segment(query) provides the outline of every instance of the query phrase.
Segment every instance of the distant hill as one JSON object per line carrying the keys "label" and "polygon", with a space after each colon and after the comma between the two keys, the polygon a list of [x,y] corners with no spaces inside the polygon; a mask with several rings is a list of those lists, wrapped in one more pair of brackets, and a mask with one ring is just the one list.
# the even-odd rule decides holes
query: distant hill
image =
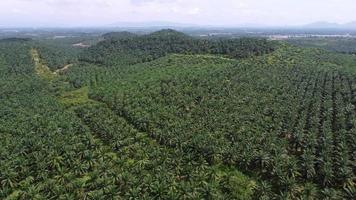
{"label": "distant hill", "polygon": [[323,21],[319,21],[321,22],[316,22],[302,26],[304,28],[310,28],[321,29],[319,28],[326,29],[356,29],[356,21],[343,24],[327,22]]}
{"label": "distant hill", "polygon": [[175,37],[186,38],[190,38],[190,36],[189,36],[184,33],[176,31],[172,29],[162,29],[164,30],[157,31],[152,33],[147,36],[152,37]]}
{"label": "distant hill", "polygon": [[320,22],[316,22],[305,25],[302,27],[311,28],[336,28],[340,26],[340,24],[327,22],[321,21]]}
{"label": "distant hill", "polygon": [[351,22],[343,25],[347,27],[356,29],[356,21]]}
{"label": "distant hill", "polygon": [[185,23],[180,23],[164,21],[152,21],[150,22],[118,22],[110,24],[109,25],[109,26],[120,27],[134,28],[135,27],[173,27],[195,27],[198,25]]}
{"label": "distant hill", "polygon": [[32,39],[30,38],[6,38],[4,39],[0,39],[0,42],[25,42],[32,41]]}
{"label": "distant hill", "polygon": [[114,39],[118,40],[119,39],[124,39],[136,37],[137,35],[133,33],[125,31],[121,32],[113,32],[107,33],[103,35],[104,39],[108,40],[109,39]]}
{"label": "distant hill", "polygon": [[194,38],[183,33],[170,29],[165,29],[146,35],[137,36],[128,32],[112,33],[106,35],[107,39],[85,50],[80,59],[83,61],[92,63],[103,64],[108,66],[123,65],[127,65],[151,61],[171,53],[190,54],[216,54],[223,55],[230,58],[242,58],[269,53],[275,49],[275,44],[264,39],[251,39],[253,38],[236,39],[206,40]]}

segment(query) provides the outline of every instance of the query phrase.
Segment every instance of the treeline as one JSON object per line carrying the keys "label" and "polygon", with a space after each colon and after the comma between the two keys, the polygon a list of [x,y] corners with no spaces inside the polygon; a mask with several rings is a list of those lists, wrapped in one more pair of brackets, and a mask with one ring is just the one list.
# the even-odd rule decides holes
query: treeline
{"label": "treeline", "polygon": [[122,32],[113,32],[107,33],[102,36],[105,40],[117,40],[124,39],[128,39],[132,38],[139,36],[135,34],[130,32],[124,31]]}
{"label": "treeline", "polygon": [[32,41],[32,39],[30,38],[6,38],[4,39],[0,39],[0,42],[25,42]]}
{"label": "treeline", "polygon": [[262,55],[274,51],[277,45],[264,39],[258,39],[248,38],[236,39],[206,40],[194,38],[179,32],[172,30],[163,30],[146,35],[138,36],[127,32],[119,33],[105,34],[105,40],[90,48],[81,55],[80,60],[87,62],[109,65],[124,64],[132,64],[150,61],[172,53],[191,54],[217,54],[232,58],[246,58],[246,57]]}

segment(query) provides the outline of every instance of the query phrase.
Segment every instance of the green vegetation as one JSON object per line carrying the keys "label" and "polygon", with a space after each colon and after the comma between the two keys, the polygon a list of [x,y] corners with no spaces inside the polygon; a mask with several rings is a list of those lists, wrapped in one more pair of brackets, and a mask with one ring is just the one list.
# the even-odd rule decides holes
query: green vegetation
{"label": "green vegetation", "polygon": [[83,50],[88,46],[94,45],[101,40],[101,37],[97,38],[92,36],[88,36],[82,35],[84,36],[68,37],[51,39],[43,39],[34,42],[34,46],[38,52],[41,59],[44,63],[46,65],[52,70],[57,70],[62,68],[67,65],[77,63],[78,57]]}
{"label": "green vegetation", "polygon": [[4,38],[6,39],[1,39],[0,42],[23,42],[32,41],[32,39],[28,38]]}
{"label": "green vegetation", "polygon": [[77,48],[71,47],[70,48],[65,46],[63,47],[58,46],[60,45],[42,45],[36,48],[38,52],[41,59],[46,62],[45,64],[51,68],[51,70],[56,70],[62,68],[66,65],[71,64],[77,62],[77,57],[81,50]]}
{"label": "green vegetation", "polygon": [[148,35],[138,36],[132,34],[122,33],[112,33],[109,38],[88,49],[83,55],[82,53],[80,60],[82,61],[110,66],[121,65],[127,65],[151,61],[171,53],[192,54],[217,54],[226,56],[232,58],[243,58],[255,55],[261,55],[273,51],[276,45],[263,39],[250,39],[252,38],[236,39],[208,40],[196,39],[179,32],[169,29],[152,33]]}
{"label": "green vegetation", "polygon": [[42,62],[43,60],[41,59],[37,50],[33,48],[30,51],[31,56],[34,62],[35,68],[36,73],[41,77],[48,80],[52,80],[54,79],[56,74],[50,70],[48,66]]}
{"label": "green vegetation", "polygon": [[213,41],[196,39],[171,30],[165,30],[148,35],[140,36],[127,33],[111,33],[104,36],[105,40],[82,52],[74,64],[60,73],[56,73],[57,67],[47,66],[55,57],[38,55],[39,41],[8,41],[0,43],[0,115],[0,199],[203,199],[353,199],[355,194],[356,104],[356,60],[354,56],[333,53],[317,49],[305,49],[258,39],[218,40]]}
{"label": "green vegetation", "polygon": [[137,35],[133,33],[124,31],[125,32],[113,32],[104,34],[103,37],[106,40],[114,40],[127,39],[131,39],[135,37],[137,37]]}
{"label": "green vegetation", "polygon": [[314,37],[316,38],[310,37],[312,38],[297,38],[289,39],[288,42],[295,45],[303,47],[308,47],[321,48],[327,50],[341,53],[352,54],[356,54],[356,39],[354,38],[339,38],[341,37],[333,38],[322,38]]}
{"label": "green vegetation", "polygon": [[86,104],[92,102],[88,97],[88,87],[84,87],[76,90],[65,92],[60,96],[60,102],[69,107],[75,106],[77,105]]}
{"label": "green vegetation", "polygon": [[[302,196],[311,186],[317,197],[330,189],[335,190],[335,198],[350,198],[354,190],[354,170],[355,128],[355,103],[351,93],[354,89],[354,69],[338,66],[342,64],[335,61],[332,54],[321,51],[284,47],[269,55],[238,61],[195,56],[173,55],[148,63],[131,66],[132,71],[122,76],[118,73],[107,74],[104,81],[96,86],[90,93],[90,98],[106,103],[117,114],[126,119],[138,129],[147,133],[161,144],[181,149],[188,154],[202,157],[211,165],[219,163],[238,166],[237,168],[266,182],[257,187],[257,192],[262,195],[273,193],[292,199]],[[345,195],[342,188],[348,188]],[[264,191],[266,186],[271,191]]]}

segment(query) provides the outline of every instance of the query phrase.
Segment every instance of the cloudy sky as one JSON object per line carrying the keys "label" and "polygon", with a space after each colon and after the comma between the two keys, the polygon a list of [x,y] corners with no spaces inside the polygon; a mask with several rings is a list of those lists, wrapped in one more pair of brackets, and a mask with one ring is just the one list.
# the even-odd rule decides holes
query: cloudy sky
{"label": "cloudy sky", "polygon": [[0,0],[0,26],[90,26],[107,25],[116,22],[168,21],[201,25],[219,25],[223,26],[246,25],[256,24],[261,25],[296,25],[319,21],[326,21],[344,23],[352,21],[356,21],[356,0]]}

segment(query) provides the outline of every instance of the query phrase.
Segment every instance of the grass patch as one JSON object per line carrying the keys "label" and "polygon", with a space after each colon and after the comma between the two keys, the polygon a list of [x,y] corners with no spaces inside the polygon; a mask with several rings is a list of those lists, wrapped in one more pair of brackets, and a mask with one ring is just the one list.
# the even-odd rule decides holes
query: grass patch
{"label": "grass patch", "polygon": [[256,187],[256,182],[239,171],[235,168],[226,166],[216,165],[218,166],[214,166],[214,171],[215,179],[220,183],[224,183],[220,185],[223,187],[223,191],[227,191],[231,194],[233,199],[244,200],[254,199],[253,198],[254,191]]}
{"label": "grass patch", "polygon": [[50,81],[55,79],[56,78],[56,74],[51,71],[48,66],[42,63],[38,52],[36,49],[31,49],[30,53],[31,53],[32,58],[35,64],[35,70],[38,75],[42,78]]}
{"label": "grass patch", "polygon": [[89,103],[95,103],[95,101],[89,99],[88,96],[89,89],[88,87],[84,87],[82,88],[68,92],[66,92],[60,96],[60,102],[64,104],[65,106],[69,107],[76,106]]}

